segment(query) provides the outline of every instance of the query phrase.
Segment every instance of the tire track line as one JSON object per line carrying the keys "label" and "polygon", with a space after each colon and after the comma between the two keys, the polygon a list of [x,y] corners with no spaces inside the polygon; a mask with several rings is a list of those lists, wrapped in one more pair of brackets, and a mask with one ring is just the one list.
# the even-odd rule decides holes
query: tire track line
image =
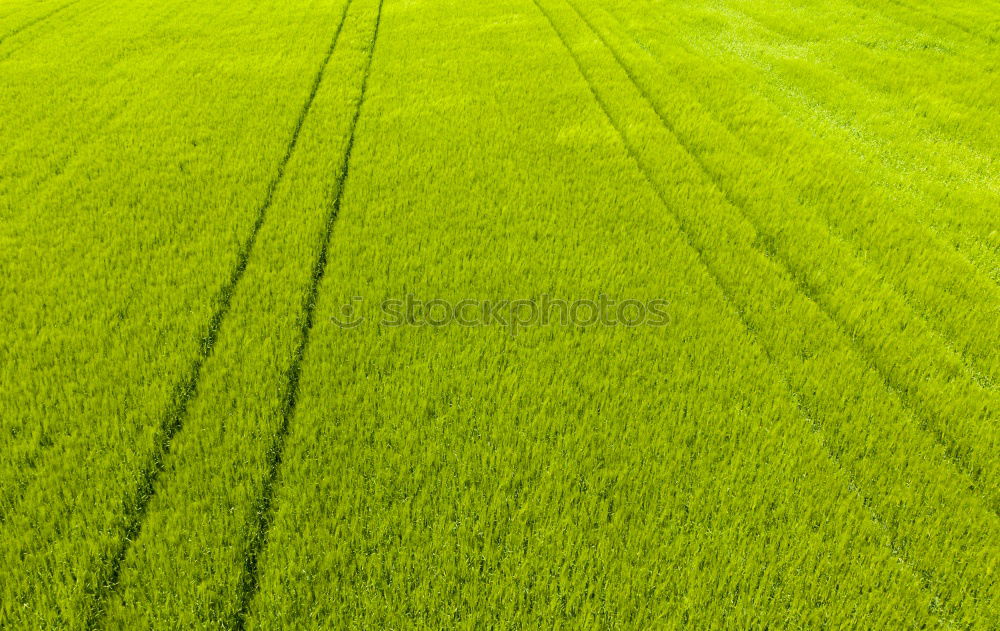
{"label": "tire track line", "polygon": [[[929,218],[915,216],[918,225],[930,235],[940,251],[954,254],[975,274],[981,276],[984,282],[992,286],[1000,287],[1000,281],[987,265],[971,256],[964,247],[958,250],[949,245],[949,232],[952,236],[963,237],[962,232],[950,227],[942,228],[935,226]],[[630,35],[634,43],[645,52],[652,55],[648,49],[611,9],[602,6],[601,10],[621,26],[622,30]],[[867,149],[879,154],[884,153],[875,142],[872,134],[866,132],[859,140]],[[762,92],[757,96],[771,106],[782,111],[786,109],[770,94]],[[905,189],[910,196],[919,198],[926,197],[927,193],[910,186]],[[687,52],[702,59],[706,58],[681,41],[680,45]],[[765,29],[773,31],[769,26],[761,24],[758,20],[735,8],[730,9],[739,12]],[[783,86],[780,91],[791,98],[798,99],[799,92],[794,92]],[[728,126],[713,113],[708,113],[728,130]],[[792,118],[797,128],[802,128],[802,121]],[[860,10],[872,9],[853,3],[853,7]],[[940,181],[940,174],[934,176],[934,183],[946,184]],[[755,71],[760,69],[752,62],[746,61]],[[862,89],[867,89],[859,82],[850,82]],[[813,105],[804,105],[809,112],[813,112]],[[887,165],[885,170],[896,173],[894,169]],[[882,178],[883,184],[891,185],[888,179]],[[911,28],[921,28],[910,24],[905,24]],[[714,47],[717,53],[722,50]],[[887,20],[894,19],[885,15]],[[965,106],[975,110],[974,106]],[[995,383],[990,387],[998,387]],[[886,158],[880,157],[883,162]],[[839,77],[842,73],[837,72]]]}
{"label": "tire track line", "polygon": [[[568,4],[608,50],[660,120],[662,124],[710,180],[715,188],[724,196],[727,202],[741,213],[759,234],[763,234],[758,223],[752,221],[746,211],[744,205],[733,199],[724,184],[721,176],[708,167],[697,153],[683,140],[669,119],[637,80],[632,70],[587,17],[569,0],[565,0]],[[875,270],[873,274],[909,309],[943,348],[961,362],[969,377],[981,388],[997,391],[998,387],[991,375],[983,374],[966,352],[958,349],[951,335],[945,332],[943,327],[912,303],[906,292],[898,287],[898,283]],[[950,255],[954,252],[955,260],[966,267],[966,272],[977,277],[992,290],[1000,284],[978,265],[962,252],[956,252],[947,245],[945,238],[925,224],[919,223],[928,243],[933,243],[939,251]],[[814,212],[815,217],[829,235],[854,259],[860,261],[858,253],[861,249],[852,238],[846,237],[821,212]],[[622,22],[605,8],[601,9],[614,19],[639,47],[652,56]],[[719,117],[706,108],[707,115],[718,123],[731,138],[738,135]],[[782,109],[780,105],[768,98],[768,102],[777,109]],[[791,272],[793,267],[782,258],[783,265]],[[695,95],[695,102],[703,104]]]}
{"label": "tire track line", "polygon": [[[964,33],[972,39],[976,39],[992,45],[996,43],[996,36],[972,28],[960,21],[950,17],[933,12],[928,9],[897,0],[889,0],[890,4],[894,5],[915,16],[921,17],[930,24],[937,22],[942,23]],[[906,23],[897,16],[886,14],[884,7],[862,6],[850,1],[856,6],[864,10],[875,10],[880,12],[891,20]]]}
{"label": "tire track line", "polygon": [[[689,233],[685,223],[676,212],[655,183],[619,124],[613,117],[605,102],[599,95],[584,67],[549,14],[537,0],[531,0],[544,16],[569,54],[598,104],[646,181],[664,207],[672,216],[686,245],[695,253],[700,264],[708,273],[713,282],[726,299],[726,304],[733,309],[740,323],[760,350],[762,354],[781,376],[781,382],[802,418],[809,424],[812,434],[848,483],[849,488],[865,509],[873,523],[886,535],[887,528],[882,517],[868,505],[853,478],[832,454],[811,416],[803,409],[800,396],[790,386],[784,372],[777,364],[767,347],[746,318],[744,309],[734,300],[732,295],[705,256],[703,250],[696,245]],[[919,582],[922,588],[931,596],[935,596],[928,578],[914,566],[912,562],[887,542],[880,542],[898,555],[907,569]],[[943,623],[943,619],[935,613],[936,617]]]}
{"label": "tire track line", "polygon": [[249,530],[253,532],[245,560],[239,588],[240,598],[239,607],[231,627],[238,630],[245,629],[251,603],[260,586],[260,559],[266,548],[275,508],[274,496],[292,419],[295,413],[298,400],[303,360],[310,340],[320,285],[327,267],[329,246],[334,226],[339,215],[342,203],[356,136],[357,127],[366,96],[369,77],[381,23],[384,0],[379,0],[378,8],[357,104],[349,128],[348,142],[341,164],[341,170],[337,182],[337,192],[327,217],[320,249],[312,270],[312,281],[304,301],[305,313],[301,327],[299,343],[288,371],[288,384],[284,398],[284,408],[282,420],[268,454],[268,474],[257,502],[258,509],[254,513],[258,517]]}
{"label": "tire track line", "polygon": [[[935,126],[935,132],[955,143],[974,150],[980,162],[989,160],[992,153],[992,148],[979,146],[971,147],[972,143],[981,141],[979,137],[961,137],[950,134],[944,127],[941,117],[957,110],[963,110],[963,114],[980,118],[984,115],[983,108],[956,99],[945,93],[935,91],[935,116],[931,121]],[[796,45],[811,43],[807,36],[795,33],[794,29],[787,29],[737,6],[723,6],[715,9],[717,14],[726,17],[735,14],[772,38]],[[834,75],[837,81],[864,93],[866,98],[873,100],[884,98],[872,84],[870,74],[858,79],[849,75],[851,68],[844,69],[841,64],[823,63],[811,56],[807,60],[813,68],[817,67]],[[869,125],[862,123],[860,128],[854,131],[859,135],[859,141],[876,151],[878,142],[885,135]],[[878,55],[863,46],[855,46],[857,57],[863,56],[874,64],[879,64]],[[782,92],[801,93],[826,109],[826,100],[804,94],[806,89],[782,87]],[[989,187],[979,183],[970,183],[976,190],[989,191]],[[934,174],[935,181],[946,181],[943,175]],[[965,161],[955,160],[960,165]],[[848,7],[858,9],[853,4]]]}
{"label": "tire track line", "polygon": [[0,44],[11,38],[32,27],[47,20],[64,10],[78,3],[81,0],[71,0],[51,11],[35,18],[31,19],[10,31],[0,37]]}
{"label": "tire track line", "polygon": [[[928,242],[932,242],[938,250],[954,256],[968,268],[970,274],[980,276],[984,282],[994,287],[1000,287],[1000,281],[981,263],[972,258],[963,250],[956,250],[948,244],[947,235],[941,234],[943,229],[936,227],[924,219],[914,216],[921,230],[926,231]],[[886,164],[885,170],[902,178],[905,174],[888,165],[888,159],[896,154],[887,154],[888,150],[880,148],[878,141],[879,134],[867,127],[854,129],[858,136],[857,141]],[[801,37],[784,31],[736,7],[724,7],[730,11],[753,23],[757,27],[786,41],[797,43],[801,41]],[[807,111],[816,115],[822,114],[816,107],[827,108],[819,99],[810,96],[800,89],[781,86],[779,92],[797,101],[807,99],[815,104],[803,104]],[[841,69],[827,66],[823,68],[835,75],[840,80],[873,98],[876,92],[870,85],[862,80],[849,78]],[[949,96],[937,93],[938,98],[981,116],[978,106],[954,100]],[[947,185],[946,177],[937,170],[930,176],[934,184]],[[771,95],[762,93],[758,96],[779,110],[784,109]],[[625,32],[631,33],[609,9],[602,7],[603,11],[620,25]],[[989,189],[970,183],[968,190],[989,193]],[[709,114],[732,134],[727,124],[712,113]],[[746,60],[754,69],[760,70],[756,62]],[[632,40],[646,51],[633,34]],[[976,152],[986,156],[990,151],[980,151],[977,147]],[[885,185],[890,185],[889,179],[879,178]],[[727,17],[727,12],[720,9],[719,14]],[[919,197],[919,192],[911,191],[911,195]],[[841,237],[846,243],[853,240]],[[803,127],[795,118],[797,127]],[[943,338],[948,338],[944,333],[940,333]],[[967,142],[959,139],[963,146]],[[861,7],[850,5],[857,10]]]}
{"label": "tire track line", "polygon": [[103,612],[103,604],[116,589],[119,582],[121,567],[131,543],[139,536],[150,503],[155,493],[155,484],[159,476],[163,472],[173,437],[182,429],[190,403],[195,398],[204,363],[211,355],[224,320],[229,311],[234,293],[247,268],[258,235],[272,203],[277,188],[283,179],[287,165],[295,149],[303,125],[323,79],[325,71],[339,39],[351,0],[347,0],[334,35],[311,85],[310,91],[301,109],[285,152],[270,183],[254,224],[238,255],[237,263],[229,279],[219,292],[216,302],[217,306],[201,340],[196,358],[192,363],[187,377],[175,386],[171,404],[163,418],[154,440],[153,454],[140,476],[140,480],[134,495],[124,499],[125,526],[122,542],[105,561],[106,569],[91,596],[92,607],[86,627],[92,630],[99,625]]}
{"label": "tire track line", "polygon": [[[954,336],[947,333],[944,326],[931,323],[932,318],[912,303],[904,290],[900,289],[897,282],[875,272],[878,277],[919,319],[945,350],[961,362],[971,378],[982,389],[1000,393],[1000,384],[992,376],[981,371],[966,351],[959,350],[954,342]],[[925,234],[928,242],[935,244],[938,251],[957,258],[953,259],[965,267],[968,274],[979,279],[991,291],[1000,287],[1000,281],[980,262],[973,259],[965,249],[956,249],[948,245],[949,237],[942,232],[948,231],[954,236],[962,236],[953,229],[940,229],[930,225],[927,220],[913,215],[913,220]],[[627,66],[587,19],[581,15],[581,17],[602,41],[629,76],[636,88],[641,92],[668,129],[669,124],[648,95],[639,85],[630,72]],[[816,217],[824,223],[829,234],[845,247],[856,260],[862,260],[850,249],[861,250],[860,246],[854,247],[855,240],[843,235],[842,230],[834,228],[829,220],[817,212]],[[623,32],[628,34],[635,46],[639,48],[658,65],[658,60],[621,19],[607,8],[601,6],[601,11],[617,23]],[[732,137],[739,136],[715,113],[705,106],[706,115],[716,121]],[[759,97],[778,110],[786,109],[770,95],[760,93]],[[719,182],[716,187],[725,195],[720,179],[716,177],[705,167],[706,174]],[[685,51],[701,59],[702,57],[685,45],[681,44]],[[691,98],[704,107],[702,99],[692,93]],[[908,190],[910,196],[919,197],[919,192]],[[796,127],[801,127],[801,123],[795,121]]]}
{"label": "tire track line", "polygon": [[[879,378],[887,389],[895,393],[905,408],[918,421],[920,428],[931,434],[935,440],[945,451],[949,461],[963,474],[976,483],[978,493],[981,480],[981,475],[962,453],[962,449],[940,429],[947,424],[922,403],[908,394],[906,387],[888,373],[866,348],[852,335],[845,324],[831,313],[827,306],[818,298],[817,293],[805,280],[803,276],[794,272],[791,266],[783,256],[754,245],[754,249],[769,259],[776,261],[802,294],[820,310],[836,327],[843,337],[847,339],[855,353]],[[728,203],[740,213],[757,234],[764,235],[758,223],[750,218],[744,207],[731,197],[719,178],[686,143],[681,140],[673,125],[638,82],[631,70],[606,40],[579,11],[570,0],[565,1],[609,51],[631,82],[660,120],[662,124]],[[994,502],[980,494],[985,503],[994,514],[1000,515],[1000,511]],[[972,381],[981,387],[974,375],[970,375]],[[969,371],[968,363],[963,361],[963,366]]]}
{"label": "tire track line", "polygon": [[[102,142],[101,134],[134,104],[132,100],[117,100],[115,107],[81,131],[77,131],[72,143],[66,150],[44,158],[49,165],[42,174],[34,174],[29,186],[36,194],[44,191],[50,181],[60,176],[72,166],[82,152]],[[86,89],[91,94],[103,93],[117,80],[113,73],[123,66],[127,68],[134,60],[137,52],[130,49],[128,53],[115,59],[110,63],[101,80]],[[159,29],[174,24],[177,20],[186,17],[182,12],[174,11],[152,21],[143,32],[129,41],[139,41]],[[172,64],[174,60],[171,55],[162,55],[155,64],[144,70],[144,74],[155,75]],[[21,135],[16,139],[21,149],[21,141],[45,132],[37,129],[41,122],[35,121],[26,129],[18,129]],[[9,194],[13,183],[4,182],[4,187],[0,187],[0,195]],[[224,9],[220,9],[211,19],[223,14]],[[249,15],[256,13],[259,9],[255,8]],[[204,26],[212,23],[206,20]]]}
{"label": "tire track line", "polygon": [[[129,102],[119,105],[99,119],[91,128],[90,134],[93,138],[83,142],[74,143],[71,148],[51,161],[54,166],[30,183],[37,193],[42,191],[47,184],[67,170],[79,157],[82,152],[101,142],[98,138],[101,132],[113,124],[129,110]],[[0,493],[0,526],[4,523],[8,515],[14,512],[28,487],[34,482],[40,467],[23,467],[14,485],[8,489],[5,496]],[[20,456],[23,464],[33,460],[40,463],[45,460],[47,451],[57,443],[35,444],[28,454]],[[160,62],[155,66],[156,70],[163,68],[169,63],[169,57],[163,56]],[[0,198],[11,192],[0,187]],[[9,218],[0,212],[0,222]],[[162,21],[168,22],[169,18]]]}
{"label": "tire track line", "polygon": [[[26,39],[11,45],[0,58],[0,62],[5,62],[35,41],[34,39]],[[101,11],[106,12],[106,8],[102,4],[98,3],[81,9],[74,18],[79,23],[83,18],[87,18]],[[80,44],[87,44],[105,36],[96,30],[88,30],[86,38],[81,40]],[[168,5],[160,5],[160,9]],[[36,37],[42,37],[44,34],[40,34]],[[72,5],[80,0],[76,0]],[[179,12],[175,11],[175,14]]]}

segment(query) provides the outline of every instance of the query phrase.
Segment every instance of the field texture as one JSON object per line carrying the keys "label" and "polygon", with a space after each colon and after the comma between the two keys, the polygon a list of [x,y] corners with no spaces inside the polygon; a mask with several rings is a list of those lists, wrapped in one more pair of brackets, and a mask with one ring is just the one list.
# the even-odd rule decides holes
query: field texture
{"label": "field texture", "polygon": [[[0,0],[0,629],[1000,629],[1000,0]],[[618,320],[578,318],[577,306],[616,303]],[[572,317],[539,318],[551,298]],[[653,319],[626,318],[623,303]]]}

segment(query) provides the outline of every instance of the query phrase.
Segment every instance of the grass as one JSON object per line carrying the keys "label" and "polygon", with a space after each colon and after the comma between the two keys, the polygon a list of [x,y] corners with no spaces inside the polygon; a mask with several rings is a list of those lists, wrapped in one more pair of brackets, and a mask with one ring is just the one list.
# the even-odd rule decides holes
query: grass
{"label": "grass", "polygon": [[[1000,624],[1000,248],[995,1],[837,0],[679,2],[659,0],[311,0],[307,2],[12,0],[0,6],[0,314],[0,628],[995,628]],[[612,298],[667,302],[667,325],[380,325],[382,302],[409,296],[450,302]],[[352,303],[361,325],[336,325]]]}

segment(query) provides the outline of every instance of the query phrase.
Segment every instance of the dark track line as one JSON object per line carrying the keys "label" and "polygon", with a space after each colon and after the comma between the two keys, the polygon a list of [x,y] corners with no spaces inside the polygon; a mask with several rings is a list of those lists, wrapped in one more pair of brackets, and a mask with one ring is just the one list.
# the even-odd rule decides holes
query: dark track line
{"label": "dark track line", "polygon": [[0,37],[0,44],[10,38],[15,36],[28,29],[52,17],[62,11],[79,2],[81,0],[72,0],[63,4],[51,11],[38,17],[32,19],[24,23],[10,31]]}
{"label": "dark track line", "polygon": [[[803,42],[812,43],[809,39],[777,24],[770,22],[750,13],[745,9],[733,6],[728,8],[754,24],[758,28],[764,31],[771,36],[795,43]],[[835,75],[838,81],[853,85],[870,97],[878,91],[863,79],[849,77],[846,71],[839,66],[834,67],[831,63],[822,67]],[[947,95],[937,93],[937,97],[942,103],[946,103],[949,107],[962,108],[976,114],[981,114],[982,108],[964,101],[959,101]],[[874,144],[874,140],[868,140],[867,137],[880,135],[873,132],[865,134],[866,138],[861,141],[868,145]],[[870,58],[877,58],[875,54],[863,48],[859,53],[866,55]],[[856,5],[850,4],[849,6],[855,9],[860,9]],[[887,21],[894,19],[885,15]],[[814,99],[818,103],[820,99]],[[844,2],[849,4],[848,0]]]}
{"label": "dark track line", "polygon": [[[57,169],[50,168],[33,182],[33,188],[36,192],[42,190],[50,181],[64,172],[74,163],[82,151],[102,142],[102,132],[117,120],[120,115],[124,114],[133,103],[129,101],[121,101],[116,104],[115,109],[96,121],[90,128],[89,138],[84,142],[79,139],[87,134],[81,134],[68,152],[61,153],[50,162],[59,165]],[[178,18],[180,14],[175,12],[164,16],[153,23],[153,27],[146,29],[145,34],[152,32],[153,30]],[[156,66],[146,71],[153,74],[174,61],[171,57],[165,55],[158,59]],[[132,60],[129,56],[125,55],[110,65],[109,70],[116,68],[121,64]],[[103,82],[92,88],[94,92],[106,89],[112,80],[106,78]],[[29,130],[19,130],[22,134],[21,138],[25,137],[33,131]],[[10,53],[5,57],[0,57],[0,63],[8,58]],[[215,19],[221,11],[209,19]],[[0,195],[4,190],[0,189]]]}
{"label": "dark track line", "polygon": [[[51,162],[59,165],[57,169],[49,169],[38,179],[33,182],[33,188],[36,192],[42,190],[51,181],[61,173],[66,171],[70,165],[77,161],[83,148],[87,148],[101,141],[94,139],[73,146],[69,152],[63,154]],[[8,515],[14,512],[28,487],[34,482],[38,472],[37,467],[31,467],[29,473],[22,473],[10,495],[11,501],[6,511],[0,502],[0,526],[6,521]],[[96,137],[102,135],[96,132],[103,131],[127,111],[129,103],[120,105],[100,119],[91,129],[91,136]],[[23,460],[33,459],[42,460],[52,444],[36,445],[30,455]],[[160,67],[170,62],[167,57],[163,57]],[[0,195],[4,194],[4,190],[0,188]]]}
{"label": "dark track line", "polygon": [[[738,320],[764,356],[778,372],[781,376],[781,382],[799,413],[808,424],[821,446],[853,488],[875,524],[885,531],[884,520],[865,501],[850,473],[844,470],[838,459],[832,456],[821,434],[815,427],[815,421],[802,404],[799,393],[792,388],[783,370],[778,366],[770,352],[746,317],[744,309],[734,300],[714,268],[705,257],[703,249],[699,248],[691,238],[685,224],[669,203],[660,189],[655,183],[619,124],[611,114],[607,105],[597,92],[582,63],[572,49],[550,15],[537,0],[532,1],[545,18],[575,64],[577,69],[608,121],[617,133],[623,145],[651,189],[676,222],[683,241],[695,254],[697,259],[724,297],[726,304],[732,308]],[[933,595],[932,587],[923,573],[917,570],[909,560],[900,556],[907,568],[920,582],[924,590]]]}
{"label": "dark track line", "polygon": [[[10,46],[0,57],[0,63],[5,62],[34,41],[34,39],[25,39]],[[83,8],[72,18],[78,22],[97,12],[105,10],[105,7],[99,2]],[[103,36],[98,31],[92,30],[87,32],[88,38],[81,41],[84,43],[91,43],[97,38]],[[80,0],[75,0],[69,4],[76,4]],[[167,17],[177,17],[177,13],[175,10],[174,15]],[[127,55],[119,58],[119,60],[127,58]],[[168,62],[174,61],[168,58]],[[40,33],[39,37],[43,36]]]}
{"label": "dark track line", "polygon": [[337,192],[327,217],[320,250],[312,270],[312,281],[304,301],[305,315],[301,327],[299,344],[288,372],[288,384],[285,395],[283,417],[268,455],[268,474],[257,502],[256,523],[252,524],[253,533],[245,560],[239,588],[240,598],[239,607],[231,625],[233,629],[241,630],[245,628],[250,605],[259,588],[260,558],[267,545],[269,529],[273,521],[274,509],[274,496],[290,425],[296,409],[303,360],[309,343],[320,284],[325,274],[328,258],[328,250],[334,225],[340,212],[359,120],[365,97],[381,21],[384,0],[380,0],[357,105],[350,124],[348,141],[341,165],[341,173],[337,181]]}
{"label": "dark track line", "polygon": [[[784,257],[754,246],[762,255],[778,262],[801,293],[825,315],[845,338],[849,340],[853,349],[868,369],[873,371],[888,390],[896,394],[903,406],[913,417],[923,431],[928,432],[945,451],[948,462],[977,485],[981,482],[979,474],[953,440],[949,440],[940,428],[944,423],[932,423],[938,416],[908,394],[906,387],[888,373],[847,329],[843,322],[832,314],[800,274],[795,273]],[[674,127],[646,91],[642,88],[632,72],[617,52],[570,0],[565,1],[611,54],[633,85],[660,120],[665,129],[672,135],[728,203],[737,209],[758,234],[765,234],[756,222],[750,218],[745,208],[734,199],[723,186],[719,177],[711,171],[696,153],[681,140]],[[985,505],[995,514],[1000,515],[1000,508],[980,493]],[[962,364],[969,370],[974,383],[980,384],[966,362]],[[930,331],[935,330],[924,320]]]}
{"label": "dark track line", "polygon": [[[985,282],[1000,287],[1000,279],[995,278],[992,272],[981,263],[977,262],[963,250],[956,250],[949,245],[947,236],[941,234],[941,230],[927,225],[927,221],[919,221],[921,228],[930,234],[932,239],[942,251],[953,252],[976,274],[982,277]],[[628,33],[635,44],[649,55],[649,50],[628,27],[626,27],[619,17],[606,7],[601,7],[601,10],[617,23],[624,31]],[[762,28],[771,32],[776,32],[787,39],[788,36],[761,22],[743,11],[733,8],[748,19],[753,21]],[[996,384],[976,373],[975,378],[986,387],[996,389],[1000,384]],[[850,82],[864,90],[870,92],[870,88],[859,82],[847,78],[843,73],[839,71],[835,73],[845,80]],[[761,93],[760,97],[776,108],[782,109],[782,106],[769,95]],[[865,10],[872,8],[862,6],[852,2],[852,0],[844,0],[856,9]],[[715,119],[732,134],[728,125],[714,114],[710,113],[711,117]],[[866,137],[860,141],[869,147],[875,147],[874,142]],[[959,101],[953,101],[965,107],[975,111],[978,107]],[[682,43],[681,45],[689,54],[696,55],[688,46]],[[899,22],[899,18],[886,15],[885,19]],[[946,334],[941,333],[934,329],[943,339],[947,338]],[[963,360],[968,367],[969,362],[964,360],[964,355]],[[919,28],[910,23],[910,27]],[[848,239],[840,238],[846,243]],[[801,127],[801,122],[795,124]]]}
{"label": "dark track line", "polygon": [[[996,36],[972,28],[960,21],[947,16],[935,13],[925,8],[909,4],[900,0],[889,0],[890,3],[913,14],[924,18],[931,23],[940,22],[964,33],[974,39],[978,39],[992,45],[996,43]],[[888,17],[898,22],[903,21],[893,15]],[[871,7],[862,7],[852,2],[850,2],[859,8],[871,10]]]}
{"label": "dark track line", "polygon": [[221,289],[216,300],[217,306],[199,346],[198,355],[192,363],[188,376],[176,385],[170,405],[156,434],[152,456],[142,473],[134,496],[123,499],[126,526],[121,543],[111,556],[105,558],[106,569],[91,595],[92,605],[85,627],[92,630],[98,626],[104,613],[103,606],[108,597],[115,591],[119,583],[121,567],[131,543],[140,535],[149,505],[155,493],[155,483],[165,467],[165,459],[169,455],[172,439],[183,426],[189,405],[196,395],[203,365],[213,352],[223,322],[230,309],[232,298],[249,262],[259,231],[263,225],[277,188],[283,179],[286,167],[296,146],[302,127],[317,93],[325,71],[339,38],[351,0],[347,0],[336,31],[312,84],[310,92],[301,109],[285,152],[270,183],[250,234],[239,252],[237,263],[228,281]]}

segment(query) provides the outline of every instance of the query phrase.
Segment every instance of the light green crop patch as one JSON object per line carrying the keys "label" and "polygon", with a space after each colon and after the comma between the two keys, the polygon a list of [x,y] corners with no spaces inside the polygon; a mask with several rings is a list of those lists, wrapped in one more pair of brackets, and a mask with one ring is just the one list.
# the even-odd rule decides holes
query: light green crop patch
{"label": "light green crop patch", "polygon": [[996,0],[714,0],[708,3],[637,0],[329,0],[294,1],[14,0],[0,3],[0,507],[0,628],[25,629],[519,629],[1000,628],[1000,219],[1000,98],[995,71],[1000,9]]}

